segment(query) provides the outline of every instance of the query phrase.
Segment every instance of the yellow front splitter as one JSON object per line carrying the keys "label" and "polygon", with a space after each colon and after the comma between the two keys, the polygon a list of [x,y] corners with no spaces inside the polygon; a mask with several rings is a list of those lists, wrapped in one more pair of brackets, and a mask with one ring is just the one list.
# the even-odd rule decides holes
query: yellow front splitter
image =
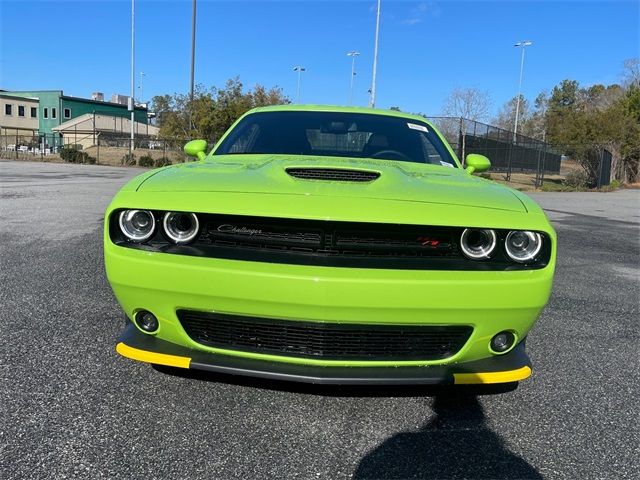
{"label": "yellow front splitter", "polygon": [[476,361],[456,364],[414,367],[342,367],[302,365],[237,357],[194,350],[158,339],[151,335],[144,334],[138,330],[133,325],[129,325],[119,340],[115,350],[122,356],[142,362],[179,368],[203,370],[220,373],[259,377],[269,379],[321,384],[407,385],[476,384],[495,384],[517,382],[530,376],[532,372],[529,360],[522,342],[509,353]]}

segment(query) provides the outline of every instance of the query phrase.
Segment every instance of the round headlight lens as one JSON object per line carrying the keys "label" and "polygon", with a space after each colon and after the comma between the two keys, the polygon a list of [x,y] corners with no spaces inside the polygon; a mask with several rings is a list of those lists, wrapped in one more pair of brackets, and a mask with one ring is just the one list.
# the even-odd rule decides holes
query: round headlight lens
{"label": "round headlight lens", "polygon": [[505,249],[509,257],[514,261],[522,263],[533,260],[538,254],[542,247],[542,238],[539,233],[528,231],[510,231],[506,237],[505,242]]}
{"label": "round headlight lens", "polygon": [[464,255],[471,259],[488,259],[495,249],[497,242],[497,237],[494,230],[486,229],[465,229],[461,236],[460,245]]}
{"label": "round headlight lens", "polygon": [[120,213],[119,224],[121,230],[128,239],[137,242],[141,242],[146,240],[151,237],[155,229],[155,220],[153,215],[150,211],[140,210],[126,210]]}
{"label": "round headlight lens", "polygon": [[175,212],[169,212],[165,214],[163,221],[164,230],[168,238],[176,244],[185,244],[191,241],[197,236],[199,229],[199,224],[197,216],[193,213]]}

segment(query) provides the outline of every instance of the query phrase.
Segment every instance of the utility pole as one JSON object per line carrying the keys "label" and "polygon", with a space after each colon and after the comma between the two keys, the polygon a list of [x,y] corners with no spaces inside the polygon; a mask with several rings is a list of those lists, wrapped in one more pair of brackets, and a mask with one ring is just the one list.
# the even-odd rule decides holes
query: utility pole
{"label": "utility pole", "polygon": [[190,132],[193,128],[193,110],[194,88],[194,81],[195,59],[196,37],[196,0],[193,0],[192,5],[192,25],[191,48],[191,58],[190,81],[189,106],[189,116]]}
{"label": "utility pole", "polygon": [[369,108],[375,107],[376,93],[376,87],[377,65],[378,56],[379,34],[380,17],[381,5],[381,0],[378,0],[377,3],[376,26],[375,36],[374,53],[372,83],[370,94]]}
{"label": "utility pole", "polygon": [[135,105],[135,0],[131,0],[131,5],[131,90],[128,105],[130,112],[130,146],[129,151],[130,157],[133,155],[134,143]]}
{"label": "utility pole", "polygon": [[349,105],[353,105],[353,91],[355,76],[356,74],[355,69],[355,65],[356,57],[360,55],[360,53],[356,51],[351,51],[347,53],[347,56],[351,56],[352,58],[351,72],[350,85],[349,101]]}
{"label": "utility pole", "polygon": [[190,82],[190,100],[193,101],[194,91],[194,80],[195,58],[196,36],[196,0],[193,0],[192,5],[192,26],[191,49],[191,59]]}
{"label": "utility pole", "polygon": [[306,71],[305,67],[298,65],[292,69],[298,73],[297,78],[297,88],[296,103],[300,103],[301,80],[301,73],[305,71]]}
{"label": "utility pole", "polygon": [[517,100],[516,107],[516,112],[514,126],[513,143],[516,143],[517,137],[517,132],[519,119],[519,115],[521,92],[521,88],[522,84],[524,63],[525,53],[525,48],[532,45],[534,43],[530,41],[520,41],[513,46],[521,48],[521,61],[519,83]]}

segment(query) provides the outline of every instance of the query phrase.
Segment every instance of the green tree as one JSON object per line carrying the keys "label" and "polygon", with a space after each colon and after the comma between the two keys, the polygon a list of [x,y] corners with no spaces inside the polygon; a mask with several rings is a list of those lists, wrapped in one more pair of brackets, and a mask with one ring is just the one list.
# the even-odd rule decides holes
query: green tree
{"label": "green tree", "polygon": [[625,89],[619,85],[595,85],[581,89],[577,81],[564,80],[552,90],[544,118],[548,138],[555,146],[580,163],[594,185],[600,162],[601,150],[605,147],[612,155],[612,173],[613,177],[624,182],[635,181],[638,174],[638,161],[640,157],[640,95],[632,84]]}
{"label": "green tree", "polygon": [[240,79],[236,77],[228,80],[223,88],[196,86],[192,99],[186,94],[163,95],[152,98],[152,107],[158,118],[158,124],[160,128],[160,136],[165,139],[179,139],[183,141],[195,138],[204,138],[213,144],[244,113],[253,108],[262,106],[291,103],[278,86],[268,89],[261,85],[257,85],[251,90],[246,91]]}

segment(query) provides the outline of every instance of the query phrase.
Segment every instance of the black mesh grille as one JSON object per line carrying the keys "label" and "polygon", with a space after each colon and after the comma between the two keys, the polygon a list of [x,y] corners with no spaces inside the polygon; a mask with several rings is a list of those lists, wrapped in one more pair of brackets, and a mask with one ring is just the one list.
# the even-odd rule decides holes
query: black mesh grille
{"label": "black mesh grille", "polygon": [[218,216],[210,215],[201,221],[205,226],[199,240],[223,248],[259,252],[279,252],[291,254],[309,254],[326,256],[384,257],[390,258],[409,257],[436,257],[459,256],[455,243],[459,233],[454,229],[443,227],[433,227],[394,225],[372,225],[337,222],[296,220],[271,218]]}
{"label": "black mesh grille", "polygon": [[315,180],[335,181],[358,182],[370,182],[380,178],[380,173],[372,171],[342,169],[322,168],[289,168],[285,170],[290,175],[297,178]]}
{"label": "black mesh grille", "polygon": [[448,358],[458,352],[466,342],[472,331],[472,327],[455,325],[445,326],[383,325],[368,325],[291,321],[179,310],[178,317],[187,334],[196,342],[208,346],[232,350],[297,357],[334,360],[434,360]]}

